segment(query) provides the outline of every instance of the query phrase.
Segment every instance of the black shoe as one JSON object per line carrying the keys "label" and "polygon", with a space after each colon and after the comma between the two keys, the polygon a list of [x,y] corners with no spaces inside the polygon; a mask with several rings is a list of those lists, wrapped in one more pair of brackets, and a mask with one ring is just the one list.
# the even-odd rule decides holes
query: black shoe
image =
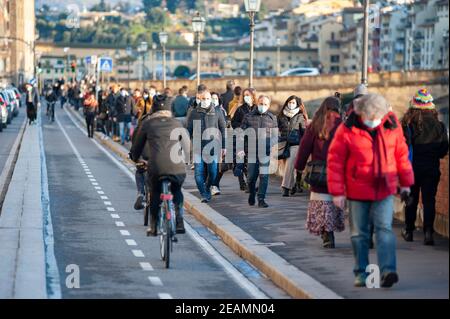
{"label": "black shoe", "polygon": [[254,206],[256,202],[256,198],[255,200],[256,195],[254,194],[250,194],[248,200],[248,202],[250,206]]}
{"label": "black shoe", "polygon": [[426,230],[424,233],[424,245],[431,246],[435,245],[434,244],[433,231],[431,230]]}
{"label": "black shoe", "polygon": [[135,210],[140,210],[144,209],[143,200],[144,202],[144,195],[140,194],[139,194],[135,202],[134,207]]}
{"label": "black shoe", "polygon": [[289,191],[291,191],[287,188],[283,187],[282,190],[283,188],[282,195],[284,197],[289,197]]}
{"label": "black shoe", "polygon": [[413,242],[413,232],[411,231],[405,230],[407,229],[402,229],[401,234],[401,235],[406,242]]}
{"label": "black shoe", "polygon": [[266,208],[270,206],[263,200],[265,199],[260,199],[258,202],[258,207],[262,208]]}
{"label": "black shoe", "polygon": [[240,185],[240,190],[242,191],[246,191],[248,188],[246,183],[245,182],[241,182]]}
{"label": "black shoe", "polygon": [[323,247],[326,248],[335,248],[334,232],[324,232],[322,235],[323,243]]}
{"label": "black shoe", "polygon": [[210,200],[206,198],[202,198],[201,201],[201,203],[208,203]]}
{"label": "black shoe", "polygon": [[177,216],[176,219],[176,233],[179,234],[185,234],[186,231],[184,225],[184,221],[182,217],[181,216]]}
{"label": "black shoe", "polygon": [[297,192],[302,193],[303,190],[296,185],[293,185],[295,186],[291,189],[290,194],[291,196],[296,194]]}
{"label": "black shoe", "polygon": [[381,287],[385,288],[389,288],[393,286],[393,284],[397,283],[399,281],[398,274],[395,272],[390,272],[383,274],[381,277]]}

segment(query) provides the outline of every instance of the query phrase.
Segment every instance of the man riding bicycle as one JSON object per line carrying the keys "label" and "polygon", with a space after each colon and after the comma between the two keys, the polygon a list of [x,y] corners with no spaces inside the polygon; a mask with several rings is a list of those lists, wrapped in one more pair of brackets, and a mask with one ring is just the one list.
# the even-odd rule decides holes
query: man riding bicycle
{"label": "man riding bicycle", "polygon": [[[176,213],[176,233],[185,233],[183,218],[183,203],[184,199],[181,189],[186,176],[185,161],[181,158],[182,150],[189,150],[189,140],[181,135],[183,128],[179,121],[173,118],[171,110],[170,100],[165,96],[160,95],[154,97],[151,115],[142,121],[141,125],[137,132],[130,152],[130,156],[133,161],[138,163],[145,147],[148,147],[148,167],[147,172],[148,176],[147,183],[150,189],[150,227],[147,232],[150,236],[157,236],[157,230],[156,224],[161,200],[162,177],[170,180],[170,190],[173,196],[173,201]],[[173,131],[178,129],[179,135],[177,139],[170,139]]]}
{"label": "man riding bicycle", "polygon": [[45,98],[45,99],[47,103],[47,117],[50,113],[51,115],[51,120],[54,121],[55,115],[55,104],[58,98],[58,97],[54,89],[50,88],[49,89],[46,93]]}

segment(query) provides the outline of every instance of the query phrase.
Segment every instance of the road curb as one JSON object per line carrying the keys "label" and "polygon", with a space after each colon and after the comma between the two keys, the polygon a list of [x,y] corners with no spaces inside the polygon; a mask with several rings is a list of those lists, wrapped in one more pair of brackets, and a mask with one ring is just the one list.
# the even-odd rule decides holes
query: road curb
{"label": "road curb", "polygon": [[[186,210],[205,226],[212,230],[217,236],[238,255],[247,260],[260,271],[264,274],[278,286],[294,298],[305,299],[343,299],[339,295],[319,282],[297,268],[275,253],[257,241],[251,236],[222,215],[206,204],[200,202],[200,200],[190,193],[184,190],[185,198],[185,206]],[[110,139],[104,140],[99,132],[95,132],[94,136],[98,142],[105,146],[128,163],[134,166],[134,164],[128,157],[128,150]],[[70,108],[67,109],[85,126],[84,122],[79,114]]]}
{"label": "road curb", "polygon": [[27,122],[27,118],[25,118],[19,131],[19,133],[14,142],[10,152],[4,166],[2,174],[0,176],[0,214],[1,216],[2,208],[8,189],[11,180],[18,157],[19,153]]}

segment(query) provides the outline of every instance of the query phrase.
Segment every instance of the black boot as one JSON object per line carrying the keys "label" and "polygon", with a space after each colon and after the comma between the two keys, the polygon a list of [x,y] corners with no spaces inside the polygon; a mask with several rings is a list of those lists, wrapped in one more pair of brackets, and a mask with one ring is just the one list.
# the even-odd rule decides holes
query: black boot
{"label": "black boot", "polygon": [[134,207],[135,210],[140,210],[144,209],[143,200],[144,202],[144,196],[143,194],[139,194],[135,202]]}
{"label": "black boot", "polygon": [[157,235],[157,225],[156,217],[150,215],[150,226],[147,230],[147,236],[150,237],[156,237]]}
{"label": "black boot", "polygon": [[263,199],[259,199],[258,203],[258,207],[262,208],[266,208],[270,206],[265,202],[265,200]]}
{"label": "black boot", "polygon": [[250,206],[254,206],[256,202],[256,198],[255,200],[256,194],[254,193],[250,193],[248,200],[248,202]]}
{"label": "black boot", "polygon": [[401,234],[401,235],[406,242],[413,242],[413,232],[411,231],[405,230],[407,229],[402,229]]}
{"label": "black boot", "polygon": [[334,232],[324,232],[322,235],[323,243],[323,247],[326,248],[335,248],[335,245]]}
{"label": "black boot", "polygon": [[184,222],[183,218],[180,213],[178,208],[177,210],[176,208],[176,233],[179,234],[184,234],[186,231],[184,226]]}
{"label": "black boot", "polygon": [[289,192],[290,190],[288,188],[282,187],[282,196],[285,197],[289,197]]}
{"label": "black boot", "polygon": [[431,246],[435,245],[434,244],[433,231],[432,229],[426,229],[424,232],[424,245]]}

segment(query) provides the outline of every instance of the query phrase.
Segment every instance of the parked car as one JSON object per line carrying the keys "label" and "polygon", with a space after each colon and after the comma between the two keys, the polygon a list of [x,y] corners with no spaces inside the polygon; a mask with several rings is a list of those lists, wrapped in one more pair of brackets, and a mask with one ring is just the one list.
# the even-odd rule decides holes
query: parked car
{"label": "parked car", "polygon": [[[212,72],[201,72],[200,74],[200,78],[203,79],[219,79],[223,77],[220,73]],[[196,80],[197,78],[197,74],[193,74],[189,79],[190,80]]]}
{"label": "parked car", "polygon": [[[14,107],[10,100],[9,96],[4,89],[3,91],[0,91],[0,96],[3,102],[6,107],[7,111],[6,118],[6,123],[8,126],[11,122],[13,117],[13,107]],[[5,121],[5,119],[2,120]]]}
{"label": "parked car", "polygon": [[0,132],[5,128],[7,127],[8,111],[6,104],[6,103],[3,98],[1,92],[0,95]]}
{"label": "parked car", "polygon": [[10,102],[12,110],[12,116],[15,117],[19,114],[20,102],[20,97],[18,98],[15,91],[14,92],[13,88],[9,88],[5,90],[5,94],[8,95]]}
{"label": "parked car", "polygon": [[318,69],[316,68],[312,68],[302,67],[300,68],[296,68],[288,70],[280,74],[280,76],[286,77],[289,76],[313,76],[320,75],[320,73]]}

